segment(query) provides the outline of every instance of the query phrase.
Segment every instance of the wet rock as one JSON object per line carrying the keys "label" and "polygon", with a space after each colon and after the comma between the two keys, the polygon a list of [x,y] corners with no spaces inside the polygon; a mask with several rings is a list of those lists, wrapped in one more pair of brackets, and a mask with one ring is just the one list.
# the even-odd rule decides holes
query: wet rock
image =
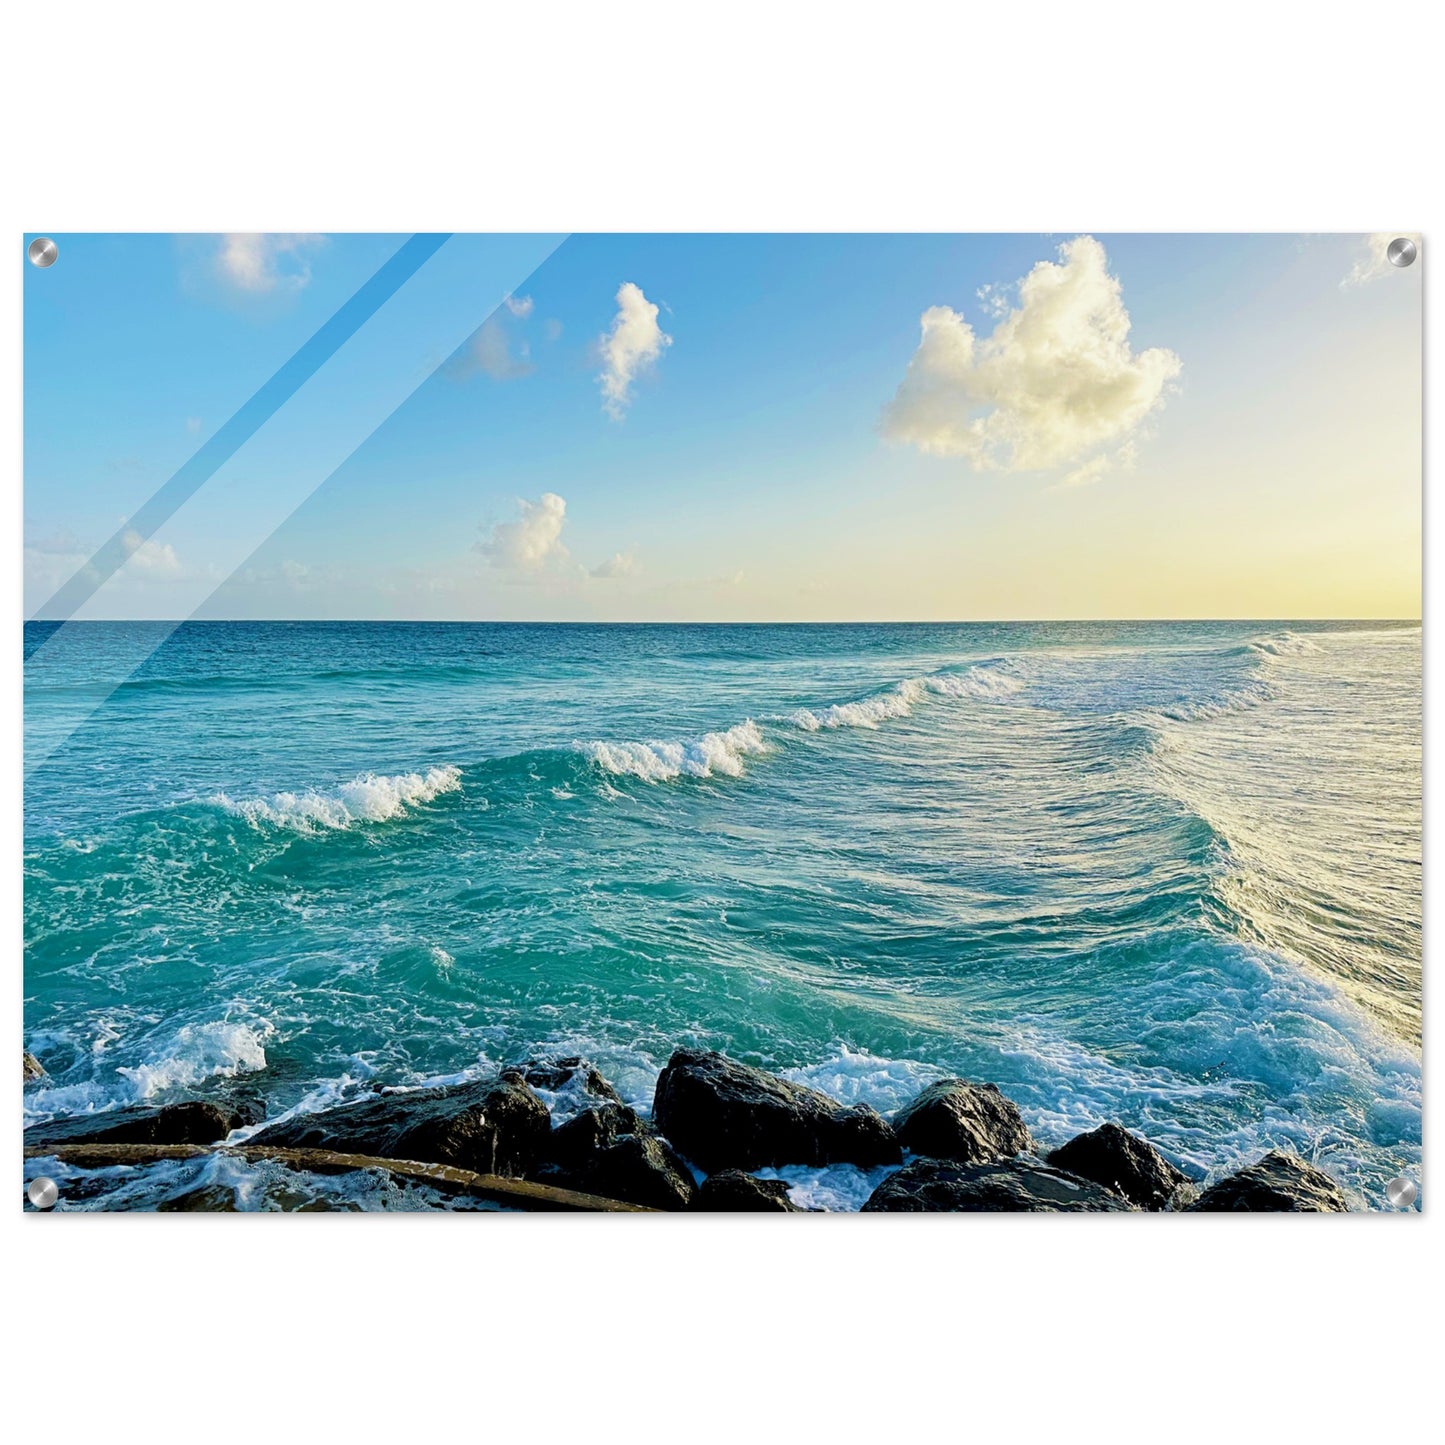
{"label": "wet rock", "polygon": [[1159,1210],[1165,1209],[1188,1182],[1188,1177],[1172,1165],[1148,1142],[1113,1123],[1106,1124],[1076,1137],[1047,1156],[1048,1162],[1055,1167],[1109,1188],[1144,1209]]}
{"label": "wet rock", "polygon": [[24,1131],[24,1146],[98,1143],[155,1144],[164,1145],[217,1143],[245,1121],[239,1112],[204,1100],[171,1104],[158,1109],[132,1108],[39,1123]]}
{"label": "wet rock", "polygon": [[697,1189],[690,1171],[674,1149],[632,1110],[621,1103],[605,1103],[579,1114],[553,1130],[547,1145],[545,1160],[535,1173],[536,1180],[614,1200],[665,1210],[684,1210],[692,1203]]}
{"label": "wet rock", "polygon": [[864,1212],[1131,1212],[1135,1207],[1125,1199],[1095,1183],[1050,1167],[1017,1160],[969,1164],[931,1159],[917,1159],[886,1179],[862,1206]]}
{"label": "wet rock", "polygon": [[1348,1212],[1348,1204],[1338,1185],[1327,1175],[1295,1156],[1283,1151],[1273,1151],[1257,1163],[1219,1181],[1202,1192],[1189,1209],[1206,1212],[1254,1211],[1259,1212]]}
{"label": "wet rock", "polygon": [[699,1188],[692,1207],[695,1211],[712,1212],[804,1212],[789,1200],[789,1185],[783,1180],[764,1180],[738,1170],[725,1170],[707,1177]]}
{"label": "wet rock", "polygon": [[619,1105],[624,1104],[621,1096],[594,1066],[578,1055],[554,1059],[532,1059],[518,1070],[523,1080],[533,1088],[556,1092],[571,1085],[590,1097]]}
{"label": "wet rock", "polygon": [[944,1079],[929,1086],[894,1116],[893,1128],[904,1149],[926,1157],[964,1163],[981,1162],[1033,1151],[1032,1140],[1017,1107],[992,1084],[975,1085],[960,1079]]}
{"label": "wet rock", "polygon": [[37,1058],[28,1051],[23,1051],[23,1082],[30,1082],[46,1076],[46,1071]]}
{"label": "wet rock", "polygon": [[267,1126],[249,1139],[251,1144],[278,1147],[324,1149],[401,1160],[445,1164],[480,1172],[520,1177],[536,1166],[544,1154],[550,1132],[550,1119],[544,1104],[520,1078],[500,1079],[407,1093],[387,1094]]}
{"label": "wet rock", "polygon": [[864,1167],[897,1162],[901,1157],[898,1143],[887,1123],[868,1105],[845,1107],[823,1094],[710,1051],[677,1050],[659,1077],[652,1114],[657,1127],[683,1154],[709,1173],[728,1168],[750,1169],[774,1165],[851,1163]]}

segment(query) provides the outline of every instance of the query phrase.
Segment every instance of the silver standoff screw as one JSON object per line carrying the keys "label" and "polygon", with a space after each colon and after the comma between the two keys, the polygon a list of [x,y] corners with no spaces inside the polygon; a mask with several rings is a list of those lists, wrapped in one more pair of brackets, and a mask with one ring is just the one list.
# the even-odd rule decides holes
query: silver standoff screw
{"label": "silver standoff screw", "polygon": [[1414,1180],[1403,1174],[1389,1181],[1385,1187],[1386,1197],[1391,1206],[1398,1208],[1408,1208],[1415,1203],[1419,1193],[1418,1187]]}
{"label": "silver standoff screw", "polygon": [[27,249],[28,259],[39,268],[47,268],[54,264],[58,256],[58,246],[53,240],[47,237],[36,237],[29,245]]}
{"label": "silver standoff screw", "polygon": [[1399,237],[1390,242],[1386,252],[1387,258],[1392,265],[1401,268],[1409,267],[1418,256],[1418,249],[1414,241],[1407,237]]}
{"label": "silver standoff screw", "polygon": [[29,1201],[35,1209],[45,1211],[53,1208],[59,1197],[59,1190],[54,1180],[46,1176],[37,1176],[29,1182],[26,1193]]}

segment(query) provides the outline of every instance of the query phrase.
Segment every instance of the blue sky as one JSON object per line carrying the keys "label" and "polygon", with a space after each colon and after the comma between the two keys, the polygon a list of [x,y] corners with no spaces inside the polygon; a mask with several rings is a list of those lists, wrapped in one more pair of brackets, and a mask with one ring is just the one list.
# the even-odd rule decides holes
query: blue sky
{"label": "blue sky", "polygon": [[[1420,271],[1384,267],[1366,237],[1090,236],[457,236],[236,457],[95,595],[81,616],[739,619],[1168,616],[1410,616],[1419,615]],[[403,243],[405,236],[245,237],[59,236],[60,261],[25,273],[26,607],[29,616]]]}

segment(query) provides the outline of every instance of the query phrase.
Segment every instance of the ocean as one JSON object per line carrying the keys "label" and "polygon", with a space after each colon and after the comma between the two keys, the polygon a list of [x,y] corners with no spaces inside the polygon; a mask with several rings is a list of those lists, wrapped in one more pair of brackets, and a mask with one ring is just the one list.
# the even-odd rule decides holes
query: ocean
{"label": "ocean", "polygon": [[[42,739],[24,789],[24,1040],[49,1075],[24,1093],[27,1121],[233,1089],[264,1095],[271,1119],[392,1087],[471,1078],[536,1054],[584,1053],[640,1108],[674,1047],[705,1045],[887,1112],[944,1075],[997,1082],[1046,1147],[1109,1119],[1141,1133],[1196,1179],[1213,1178],[1282,1145],[1336,1176],[1356,1208],[1385,1208],[1382,1183],[1419,1162],[1421,1135],[1421,637],[1418,623],[1253,622],[840,625],[579,625],[354,623],[78,623],[45,649],[54,624],[26,624],[26,746]],[[113,1172],[100,1207],[156,1207],[202,1176],[246,1207],[293,1206],[310,1191],[359,1208],[418,1208],[441,1202],[419,1187],[301,1180],[231,1160]],[[800,1203],[856,1209],[879,1171],[783,1169]],[[97,679],[153,647],[113,692]]]}

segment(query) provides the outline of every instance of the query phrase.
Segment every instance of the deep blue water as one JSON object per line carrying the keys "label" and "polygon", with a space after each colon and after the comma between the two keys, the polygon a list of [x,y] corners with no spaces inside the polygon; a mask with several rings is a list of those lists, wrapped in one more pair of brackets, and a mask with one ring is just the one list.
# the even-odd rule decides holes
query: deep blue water
{"label": "deep blue water", "polygon": [[[35,1117],[162,1099],[244,1078],[267,1094],[272,1112],[324,1106],[370,1087],[478,1074],[543,1048],[586,1052],[640,1104],[672,1047],[704,1043],[887,1110],[945,1072],[997,1081],[1048,1146],[1107,1118],[1139,1130],[1199,1177],[1288,1145],[1339,1177],[1359,1207],[1380,1207],[1380,1183],[1418,1160],[1420,1141],[1420,635],[1418,625],[1264,623],[753,626],[598,626],[268,623],[27,625],[24,1012],[27,1042],[51,1074],[25,1101]],[[798,1182],[818,1202],[855,1203],[870,1182],[838,1171]]]}

